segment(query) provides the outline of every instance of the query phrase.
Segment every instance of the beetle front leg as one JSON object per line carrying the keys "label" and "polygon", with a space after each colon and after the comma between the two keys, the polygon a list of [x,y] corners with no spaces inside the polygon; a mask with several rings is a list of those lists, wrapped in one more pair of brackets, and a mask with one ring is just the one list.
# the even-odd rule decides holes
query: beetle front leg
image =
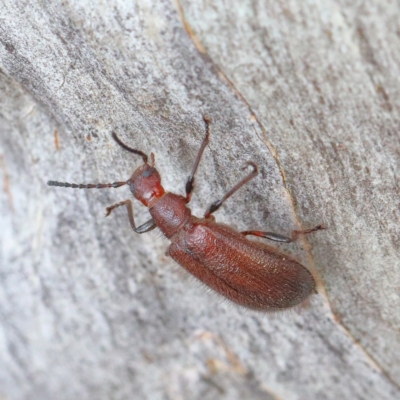
{"label": "beetle front leg", "polygon": [[294,230],[291,237],[288,237],[271,232],[257,231],[245,231],[241,232],[241,234],[246,235],[251,235],[264,238],[275,241],[288,243],[296,241],[300,235],[303,235],[311,233],[320,230],[328,229],[327,228],[321,225],[319,225],[315,227],[310,229],[297,231],[298,230]]}
{"label": "beetle front leg", "polygon": [[129,221],[132,228],[136,233],[140,234],[151,231],[152,230],[156,228],[157,226],[153,219],[151,219],[146,222],[138,227],[137,228],[135,224],[133,210],[132,201],[128,199],[112,205],[106,208],[106,217],[116,208],[120,207],[121,206],[126,206],[126,207],[128,214]]}

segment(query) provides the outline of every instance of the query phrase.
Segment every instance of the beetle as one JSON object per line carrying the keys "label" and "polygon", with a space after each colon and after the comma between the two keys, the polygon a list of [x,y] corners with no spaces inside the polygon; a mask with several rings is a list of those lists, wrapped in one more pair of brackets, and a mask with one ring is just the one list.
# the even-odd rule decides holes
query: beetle
{"label": "beetle", "polygon": [[171,242],[167,252],[176,262],[209,287],[233,302],[250,309],[265,311],[276,311],[286,309],[300,304],[316,291],[315,281],[311,273],[302,265],[292,258],[275,248],[262,243],[249,240],[246,236],[250,235],[288,243],[296,240],[301,235],[308,234],[326,228],[320,225],[307,230],[293,231],[290,238],[271,232],[251,230],[239,232],[227,225],[216,222],[213,213],[231,196],[244,185],[258,175],[258,166],[250,160],[245,167],[251,167],[252,171],[221,198],[210,205],[203,218],[199,218],[193,215],[188,207],[194,187],[195,175],[205,149],[209,142],[211,118],[203,116],[206,132],[185,188],[186,196],[166,192],[161,183],[161,178],[155,167],[155,158],[152,152],[149,158],[144,152],[127,146],[113,131],[112,136],[116,143],[126,150],[142,157],[143,165],[137,168],[128,180],[119,182],[98,184],[74,184],[48,180],[48,186],[54,186],[87,189],[117,188],[127,184],[134,197],[150,210],[151,219],[137,227],[135,223],[132,203],[130,199],[114,204],[106,208],[106,217],[117,207],[125,206],[127,211],[130,224],[134,232],[141,234],[152,230],[157,227]]}

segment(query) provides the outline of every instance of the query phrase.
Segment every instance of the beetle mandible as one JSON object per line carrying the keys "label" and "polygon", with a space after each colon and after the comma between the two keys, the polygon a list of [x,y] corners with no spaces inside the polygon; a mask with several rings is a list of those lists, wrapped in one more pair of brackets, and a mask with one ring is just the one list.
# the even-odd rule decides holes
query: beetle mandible
{"label": "beetle mandible", "polygon": [[113,131],[112,138],[124,149],[142,157],[144,164],[135,170],[127,181],[102,184],[74,184],[48,180],[48,185],[84,189],[118,188],[124,185],[128,185],[134,197],[148,208],[152,218],[137,228],[134,219],[132,201],[128,199],[107,207],[106,217],[117,207],[126,206],[130,224],[134,232],[141,234],[152,230],[157,227],[172,242],[168,249],[168,254],[179,264],[197,278],[215,291],[237,304],[252,309],[266,311],[277,311],[292,307],[301,303],[315,291],[315,280],[309,271],[302,265],[277,249],[262,243],[248,240],[245,235],[252,235],[280,242],[291,242],[297,239],[299,235],[306,234],[326,228],[320,225],[310,229],[293,232],[291,238],[269,232],[251,230],[240,232],[224,224],[217,223],[212,214],[234,193],[258,174],[258,167],[254,162],[248,162],[246,166],[250,166],[253,170],[219,200],[211,204],[203,218],[194,217],[187,205],[190,201],[194,185],[195,175],[202,156],[210,137],[210,118],[203,117],[206,128],[206,133],[197,156],[191,173],[186,183],[186,197],[166,192],[161,183],[161,177],[154,166],[155,160],[153,152],[149,158],[144,152],[130,147],[123,143]]}

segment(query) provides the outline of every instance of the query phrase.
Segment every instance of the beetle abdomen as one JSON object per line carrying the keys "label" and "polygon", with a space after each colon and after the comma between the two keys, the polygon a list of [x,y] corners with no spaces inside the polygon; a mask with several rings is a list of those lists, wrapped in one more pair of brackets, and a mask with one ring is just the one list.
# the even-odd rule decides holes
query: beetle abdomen
{"label": "beetle abdomen", "polygon": [[169,254],[188,271],[217,292],[234,302],[253,309],[267,311],[280,310],[294,306],[305,300],[315,290],[315,282],[310,272],[304,267],[293,259],[262,243],[254,242],[247,239],[241,234],[228,226],[216,223],[210,220],[202,220],[192,217],[189,223],[176,235],[171,238],[172,243],[169,249]]}

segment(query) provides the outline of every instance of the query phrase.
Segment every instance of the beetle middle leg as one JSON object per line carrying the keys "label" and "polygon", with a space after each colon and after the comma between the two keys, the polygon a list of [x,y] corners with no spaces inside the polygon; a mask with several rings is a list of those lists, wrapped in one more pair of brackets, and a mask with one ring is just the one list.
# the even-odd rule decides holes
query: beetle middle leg
{"label": "beetle middle leg", "polygon": [[106,217],[116,208],[120,207],[121,206],[126,206],[126,207],[128,214],[129,221],[132,228],[135,232],[140,234],[143,233],[148,232],[156,228],[156,224],[153,219],[151,219],[146,222],[138,227],[137,228],[135,224],[133,210],[132,201],[128,199],[112,205],[106,208]]}
{"label": "beetle middle leg", "polygon": [[192,192],[194,188],[194,184],[195,174],[199,165],[200,161],[205,149],[209,142],[210,132],[210,126],[211,120],[209,117],[203,116],[203,119],[205,123],[206,127],[206,134],[204,138],[198,153],[191,173],[187,180],[185,188],[186,193],[186,197],[185,199],[186,203],[189,203],[191,198]]}
{"label": "beetle middle leg", "polygon": [[204,218],[209,218],[213,212],[214,212],[219,209],[222,204],[232,195],[244,185],[253,178],[258,175],[258,168],[256,164],[250,161],[246,163],[245,167],[243,169],[247,167],[248,166],[250,166],[254,169],[250,173],[237,184],[219,200],[218,200],[211,204],[204,216]]}
{"label": "beetle middle leg", "polygon": [[316,227],[304,230],[294,230],[291,237],[288,237],[271,232],[257,231],[244,231],[240,234],[246,235],[250,235],[260,237],[279,242],[283,242],[288,243],[296,241],[300,235],[304,235],[320,230],[326,229],[327,228],[321,225],[316,226]]}

